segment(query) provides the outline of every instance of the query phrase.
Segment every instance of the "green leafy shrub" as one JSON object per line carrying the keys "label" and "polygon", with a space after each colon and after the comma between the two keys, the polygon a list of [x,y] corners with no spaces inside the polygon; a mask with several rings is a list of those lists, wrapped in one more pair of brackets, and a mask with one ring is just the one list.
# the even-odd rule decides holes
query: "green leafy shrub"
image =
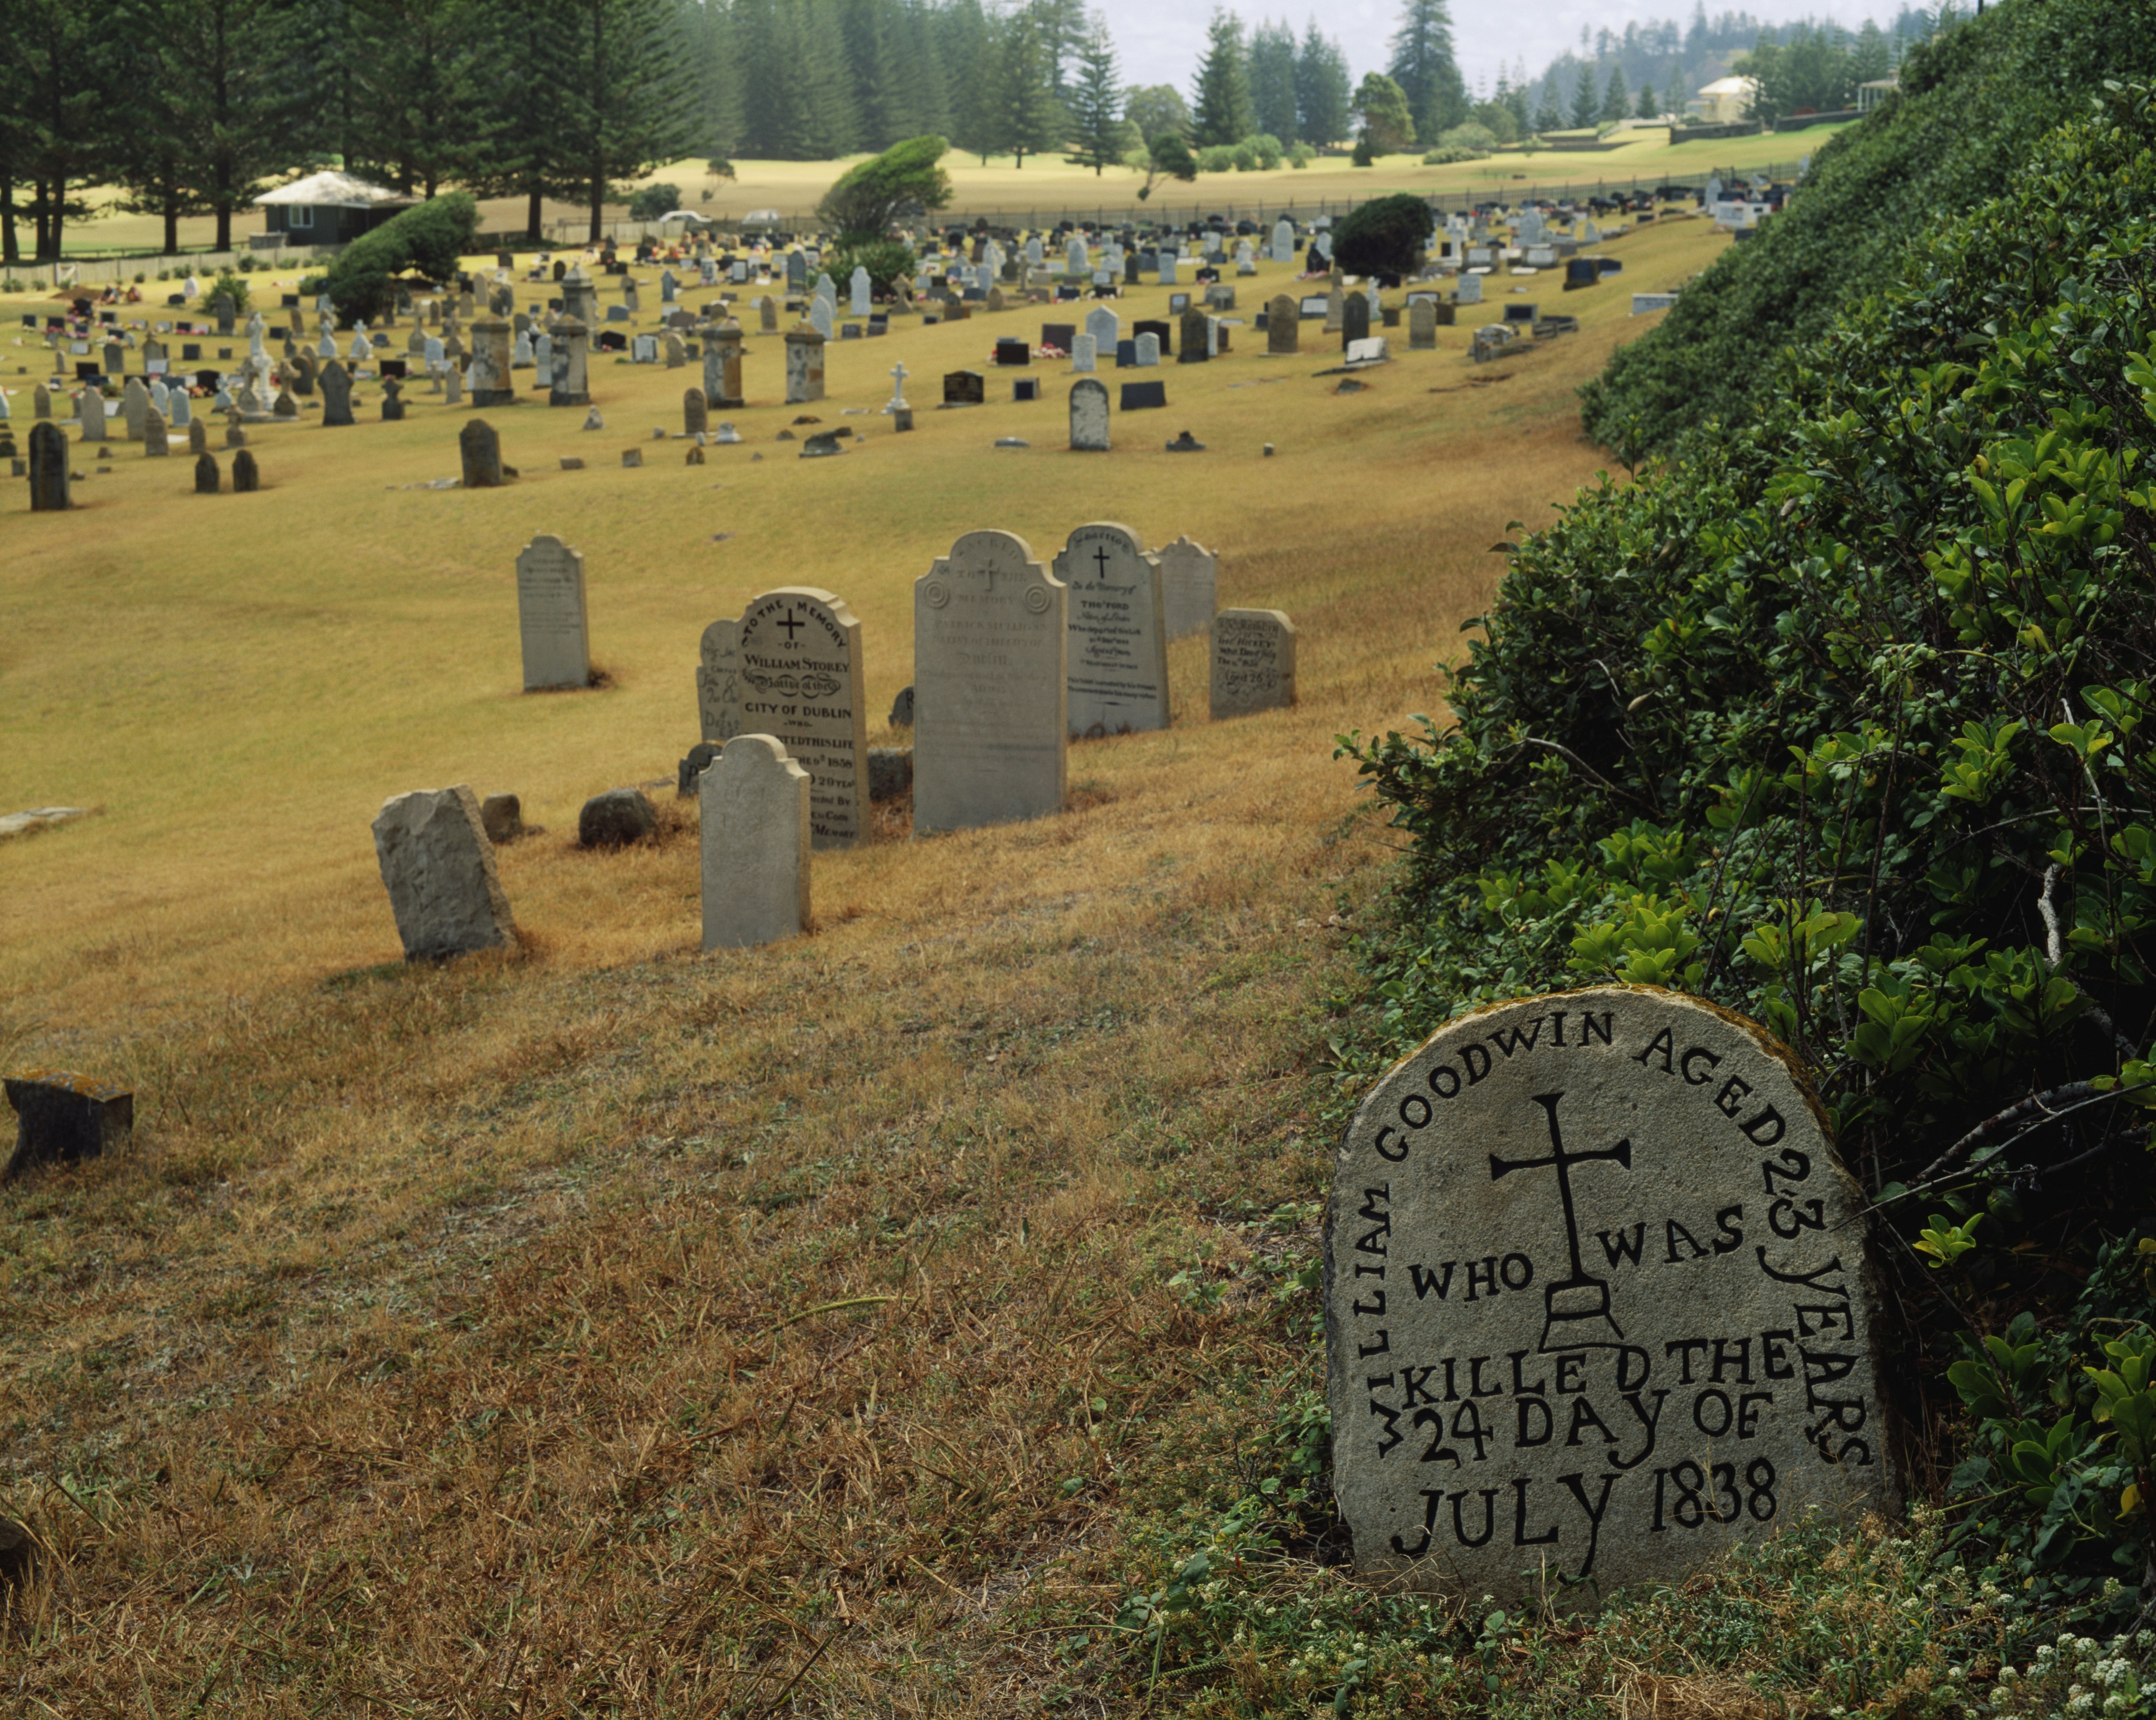
{"label": "green leafy shrub", "polygon": [[658,182],[637,188],[628,199],[628,211],[630,220],[647,223],[658,221],[682,207],[681,193],[678,187],[667,182]]}
{"label": "green leafy shrub", "polygon": [[1772,366],[1762,358],[1791,341],[1820,337],[1839,311],[1892,284],[1906,242],[1941,218],[1968,209],[1998,192],[2049,129],[2081,114],[2106,80],[2156,75],[2156,34],[2145,8],[2107,0],[2046,0],[2041,5],[1998,5],[1948,29],[1912,51],[1900,71],[1900,96],[1817,149],[1801,195],[1691,285],[1658,327],[1620,350],[1607,371],[1583,390],[1585,425],[1593,439],[1611,448],[1669,449],[1685,430],[1711,420],[1733,419],[1774,387]]}
{"label": "green leafy shrub", "polygon": [[1317,151],[1306,143],[1298,142],[1288,151],[1287,157],[1291,168],[1297,170],[1306,169],[1317,157]]}
{"label": "green leafy shrub", "polygon": [[404,211],[346,248],[331,266],[323,283],[338,316],[346,321],[377,319],[393,299],[394,278],[413,271],[437,284],[454,280],[479,226],[476,203],[468,193],[445,193]]}
{"label": "green leafy shrub", "polygon": [[239,272],[244,274],[253,273],[262,266],[253,254],[244,254],[239,259],[237,266]]}
{"label": "green leafy shrub", "polygon": [[1771,363],[1764,406],[1629,486],[1604,482],[1522,545],[1449,694],[1456,726],[1346,742],[1414,854],[1392,933],[1371,946],[1379,1043],[1341,1049],[1357,1076],[1463,1008],[1559,984],[1617,980],[1692,991],[1766,1020],[1810,1068],[1847,1158],[1904,1245],[1887,1254],[1914,1323],[1903,1379],[1938,1380],[1966,1317],[1933,1286],[1950,1281],[1999,1328],[2020,1308],[2060,1347],[2031,1362],[2066,1397],[1984,1400],[1978,1440],[2014,1485],[1984,1509],[1984,1539],[2047,1581],[2085,1583],[2148,1559],[2140,1425],[2153,1303],[2137,1275],[2099,1320],[2062,1300],[2144,1202],[2156,993],[2156,95],[2146,84],[2109,91],[2098,114],[2039,140],[2005,191],[1910,243],[1890,287]]}
{"label": "green leafy shrub", "polygon": [[1236,166],[1235,148],[1227,145],[1214,145],[1198,150],[1195,158],[1200,170],[1206,172],[1224,172],[1233,170]]}
{"label": "green leafy shrub", "polygon": [[931,135],[906,140],[849,169],[829,190],[819,209],[825,223],[843,238],[886,239],[897,222],[947,207],[952,192],[948,173],[939,164],[949,146],[942,137]]}
{"label": "green leafy shrub", "polygon": [[1423,198],[1409,193],[1398,193],[1363,203],[1336,223],[1333,230],[1333,254],[1344,272],[1367,276],[1384,274],[1409,275],[1419,269],[1435,223],[1430,207]]}
{"label": "green leafy shrub", "polygon": [[856,266],[865,266],[874,290],[879,296],[890,297],[892,283],[903,280],[910,284],[919,265],[914,251],[902,242],[891,239],[857,239],[842,243],[826,256],[821,266],[843,287]]}
{"label": "green leafy shrub", "polygon": [[1445,146],[1427,151],[1421,159],[1424,165],[1443,165],[1486,159],[1488,151],[1464,146]]}
{"label": "green leafy shrub", "polygon": [[228,297],[237,316],[247,315],[251,308],[251,285],[242,275],[229,270],[220,270],[204,296],[205,302],[220,294]]}

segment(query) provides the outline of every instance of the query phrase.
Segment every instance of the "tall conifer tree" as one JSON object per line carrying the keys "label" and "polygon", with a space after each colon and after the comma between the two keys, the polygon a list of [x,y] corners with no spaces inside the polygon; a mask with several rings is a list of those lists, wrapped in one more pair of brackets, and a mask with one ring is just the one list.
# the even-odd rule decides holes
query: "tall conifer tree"
{"label": "tall conifer tree", "polygon": [[1399,28],[1392,40],[1389,74],[1405,95],[1419,137],[1433,142],[1442,131],[1465,121],[1468,105],[1466,86],[1455,61],[1452,25],[1447,0],[1405,0]]}
{"label": "tall conifer tree", "polygon": [[1250,39],[1248,76],[1251,93],[1255,131],[1275,136],[1285,144],[1295,141],[1299,135],[1296,81],[1296,51],[1294,33],[1286,23],[1266,21],[1255,27]]}
{"label": "tall conifer tree", "polygon": [[1316,146],[1333,146],[1348,137],[1352,124],[1350,108],[1352,88],[1345,57],[1337,44],[1322,35],[1314,17],[1309,18],[1296,63],[1297,132],[1303,141]]}
{"label": "tall conifer tree", "polygon": [[1120,162],[1125,127],[1116,54],[1104,21],[1096,14],[1081,53],[1066,99],[1074,153],[1070,158],[1072,165],[1091,167],[1099,177],[1106,167]]}
{"label": "tall conifer tree", "polygon": [[1241,23],[1234,13],[1216,7],[1208,27],[1206,51],[1199,67],[1194,93],[1194,142],[1200,147],[1237,143],[1253,131],[1253,114]]}

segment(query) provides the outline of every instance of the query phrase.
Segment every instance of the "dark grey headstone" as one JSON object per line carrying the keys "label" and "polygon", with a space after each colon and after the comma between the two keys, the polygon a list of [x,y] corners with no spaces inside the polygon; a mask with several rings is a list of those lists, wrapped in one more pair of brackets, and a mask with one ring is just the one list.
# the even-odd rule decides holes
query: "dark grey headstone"
{"label": "dark grey headstone", "polygon": [[132,1132],[133,1095],[121,1087],[58,1070],[36,1070],[4,1080],[4,1091],[18,1117],[18,1142],[4,1175],[9,1180],[36,1164],[79,1162],[126,1145]]}
{"label": "dark grey headstone", "polygon": [[234,495],[257,492],[259,488],[259,474],[255,457],[251,450],[243,448],[235,453],[232,470],[232,491]]}
{"label": "dark grey headstone", "polygon": [[69,451],[64,432],[53,421],[42,421],[33,424],[28,438],[28,467],[32,511],[66,511],[71,507]]}
{"label": "dark grey headstone", "polygon": [[677,798],[690,798],[699,793],[699,780],[705,771],[721,752],[723,742],[701,742],[693,747],[677,768]]}
{"label": "dark grey headstone", "polygon": [[911,684],[901,690],[896,698],[888,719],[891,727],[913,727],[915,709],[915,688]]}
{"label": "dark grey headstone", "polygon": [[1165,383],[1157,379],[1142,382],[1127,382],[1121,385],[1119,409],[1124,411],[1166,407]]}
{"label": "dark grey headstone", "polygon": [[913,778],[911,748],[876,747],[869,749],[867,755],[870,800],[882,801],[897,798],[911,791]]}
{"label": "dark grey headstone", "polygon": [[581,808],[578,823],[578,844],[586,848],[617,847],[637,842],[651,834],[656,825],[656,814],[647,797],[635,788],[616,788],[592,798]]}
{"label": "dark grey headstone", "polygon": [[213,495],[220,494],[221,477],[220,469],[214,456],[205,450],[197,460],[194,482],[196,493]]}

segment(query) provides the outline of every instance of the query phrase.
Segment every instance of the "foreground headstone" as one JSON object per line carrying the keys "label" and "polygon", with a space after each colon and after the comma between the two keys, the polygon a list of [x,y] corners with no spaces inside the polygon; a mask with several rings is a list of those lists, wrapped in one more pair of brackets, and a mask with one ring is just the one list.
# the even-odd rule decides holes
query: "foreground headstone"
{"label": "foreground headstone", "polygon": [[125,1147],[131,1137],[134,1098],[127,1089],[90,1077],[54,1069],[36,1069],[4,1079],[4,1091],[18,1121],[16,1145],[1,1180],[9,1180],[38,1164],[80,1162]]}
{"label": "foreground headstone", "polygon": [[1163,609],[1169,640],[1205,631],[1211,626],[1217,599],[1217,557],[1184,535],[1158,552],[1162,571]]}
{"label": "foreground headstone", "polygon": [[777,736],[788,755],[810,774],[814,845],[819,849],[847,848],[867,839],[866,726],[860,624],[844,602],[828,591],[806,587],[781,588],[760,594],[743,612],[738,629],[739,722],[743,732]]}
{"label": "foreground headstone", "polygon": [[1286,613],[1270,609],[1226,609],[1212,617],[1210,716],[1216,720],[1290,706],[1296,702],[1296,631]]}
{"label": "foreground headstone", "polygon": [[28,463],[32,511],[66,511],[71,507],[70,451],[64,433],[58,424],[48,419],[34,421],[28,434]]}
{"label": "foreground headstone", "polygon": [[701,737],[706,742],[723,742],[742,732],[742,692],[739,652],[740,622],[732,619],[722,619],[707,625],[701,636],[696,680]]}
{"label": "foreground headstone", "polygon": [[516,560],[524,686],[526,691],[565,687],[583,688],[590,683],[588,634],[583,557],[557,537],[543,534],[535,537]]}
{"label": "foreground headstone", "polygon": [[1016,535],[992,529],[962,536],[915,586],[916,719],[914,831],[920,835],[1034,818],[1060,810],[1065,798],[1067,752],[1067,590],[1034,559],[1029,546]]}
{"label": "foreground headstone", "polygon": [[774,736],[752,732],[734,737],[699,778],[704,950],[752,947],[799,936],[809,922],[813,779]]}
{"label": "foreground headstone", "polygon": [[439,960],[472,951],[515,945],[516,937],[508,901],[501,886],[477,798],[468,784],[434,791],[417,791],[386,801],[372,825],[378,863],[408,961]]}
{"label": "foreground headstone", "polygon": [[1097,522],[1077,527],[1054,562],[1054,573],[1068,586],[1068,722],[1072,737],[1089,738],[1168,727],[1169,723],[1166,646],[1159,562],[1127,527],[1111,522]]}
{"label": "foreground headstone", "polygon": [[1671,992],[1613,988],[1522,999],[1457,1019],[1392,1070],[1359,1108],[1336,1163],[1327,1234],[1327,1318],[1336,1492],[1361,1575],[1505,1604],[1539,1591],[1589,1599],[1628,1583],[1679,1580],[1738,1540],[1804,1523],[1815,1508],[1828,1525],[1894,1508],[1896,1489],[1877,1423],[1873,1309],[1863,1255],[1862,1194],[1840,1168],[1791,1055],[1743,1019]]}

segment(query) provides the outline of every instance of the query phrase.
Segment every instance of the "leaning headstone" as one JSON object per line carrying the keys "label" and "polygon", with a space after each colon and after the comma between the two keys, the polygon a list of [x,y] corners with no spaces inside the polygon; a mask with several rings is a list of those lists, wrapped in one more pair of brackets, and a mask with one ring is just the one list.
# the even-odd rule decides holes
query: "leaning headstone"
{"label": "leaning headstone", "polygon": [[809,926],[813,778],[773,735],[752,733],[734,737],[699,779],[704,949],[750,947],[801,935]]}
{"label": "leaning headstone", "polygon": [[583,688],[589,684],[590,675],[583,557],[557,537],[544,534],[536,537],[516,560],[524,687],[526,691],[562,687]]}
{"label": "leaning headstone", "polygon": [[1061,810],[1065,795],[1067,750],[1067,591],[1034,557],[1024,539],[993,529],[963,535],[915,586],[916,728],[914,830],[920,834],[1035,818]]}
{"label": "leaning headstone", "polygon": [[244,447],[235,453],[232,466],[231,484],[232,493],[235,495],[257,493],[260,486],[259,466],[253,451]]}
{"label": "leaning headstone", "polygon": [[321,377],[324,402],[322,424],[325,428],[352,426],[356,422],[351,405],[352,383],[349,374],[341,362],[333,360],[322,369]]}
{"label": "leaning headstone", "polygon": [[214,456],[205,451],[196,459],[194,487],[196,494],[215,495],[220,492],[220,469]]}
{"label": "leaning headstone", "polygon": [[1094,377],[1083,377],[1073,383],[1069,398],[1069,445],[1075,451],[1109,451],[1111,447],[1109,398],[1106,385]]}
{"label": "leaning headstone", "polygon": [[372,824],[378,861],[407,961],[439,960],[472,951],[515,945],[516,935],[508,902],[501,886],[476,797],[468,784],[435,791],[418,791],[387,800]]}
{"label": "leaning headstone", "polygon": [[699,663],[696,675],[700,734],[706,742],[723,742],[742,732],[742,687],[739,673],[739,621],[723,618],[708,625],[701,635]]}
{"label": "leaning headstone", "polygon": [[67,511],[71,506],[70,450],[64,431],[55,424],[49,420],[33,422],[28,436],[28,465],[32,511]]}
{"label": "leaning headstone", "polygon": [[1296,635],[1292,623],[1282,611],[1266,609],[1226,609],[1212,617],[1210,716],[1217,720],[1292,706],[1296,701],[1295,666]]}
{"label": "leaning headstone", "polygon": [[134,1096],[124,1087],[57,1069],[34,1069],[4,1079],[4,1092],[17,1117],[17,1143],[0,1181],[10,1180],[38,1164],[76,1163],[126,1148],[131,1137]]}
{"label": "leaning headstone", "polygon": [[1681,1582],[1741,1540],[1810,1522],[1838,1525],[1899,1506],[1878,1419],[1876,1312],[1864,1256],[1863,1195],[1839,1164],[1794,1055],[1743,1017],[1669,991],[1609,988],[1517,1000],[1457,1019],[1392,1069],[1359,1108],[1336,1160],[1327,1230],[1327,1322],[1335,1491],[1362,1577],[1503,1604],[1560,1591],[1593,1599],[1623,1585]]}
{"label": "leaning headstone", "polygon": [[1217,600],[1217,557],[1184,535],[1159,551],[1167,636],[1171,641],[1207,630],[1211,625]]}
{"label": "leaning headstone", "polygon": [[827,591],[806,587],[780,588],[758,595],[744,611],[738,626],[739,712],[742,732],[775,735],[812,778],[812,831],[817,849],[845,848],[865,841],[867,834],[866,727],[860,624],[844,603]]}
{"label": "leaning headstone", "polygon": [[1078,526],[1054,562],[1054,573],[1068,586],[1067,719],[1072,737],[1086,738],[1166,728],[1170,722],[1160,562],[1127,527],[1108,521]]}
{"label": "leaning headstone", "polygon": [[485,419],[471,418],[459,430],[459,439],[462,466],[462,481],[465,489],[501,487],[507,475],[501,460],[498,434]]}

